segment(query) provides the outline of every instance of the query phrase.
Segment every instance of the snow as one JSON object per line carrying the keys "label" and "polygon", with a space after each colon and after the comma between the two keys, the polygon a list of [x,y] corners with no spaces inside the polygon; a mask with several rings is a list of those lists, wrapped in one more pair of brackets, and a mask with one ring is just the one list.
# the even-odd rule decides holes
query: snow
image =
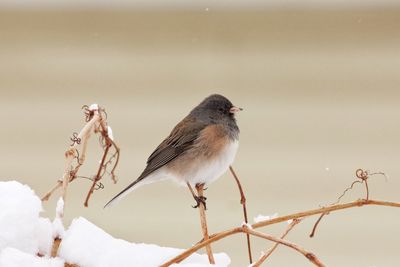
{"label": "snow", "polygon": [[263,215],[259,214],[258,216],[254,217],[254,222],[257,223],[263,221],[271,220],[276,218],[278,217],[278,213],[275,213],[271,215]]}
{"label": "snow", "polygon": [[57,202],[56,211],[56,217],[62,218],[63,217],[64,205],[64,201],[62,197],[61,196]]}
{"label": "snow", "polygon": [[107,128],[108,135],[110,139],[114,141],[114,138],[112,129],[109,125]]}
{"label": "snow", "polygon": [[[172,248],[162,247],[155,245],[130,243],[124,240],[114,238],[95,225],[81,217],[74,219],[66,233],[59,250],[59,256],[67,261],[67,262],[87,267],[117,267],[132,266],[149,267],[158,266],[182,252],[183,250]],[[196,266],[209,266],[207,255],[194,254],[177,266],[193,267]],[[218,266],[228,266],[230,262],[229,257],[225,254],[220,253],[214,255]]]}
{"label": "snow", "polygon": [[9,267],[64,267],[64,260],[58,258],[54,258],[40,257],[30,254],[21,251],[14,248],[7,248],[2,250],[0,254],[0,266]]}
{"label": "snow", "polygon": [[94,104],[96,103],[92,104],[89,106],[89,110],[91,111],[98,110],[98,104]]}
{"label": "snow", "polygon": [[7,247],[11,247],[27,253],[34,254],[39,253],[47,254],[50,250],[52,242],[52,236],[51,223],[48,219],[40,218],[39,215],[42,210],[41,201],[28,186],[12,181],[8,182],[0,182],[0,251]]}
{"label": "snow", "polygon": [[241,226],[243,227],[247,227],[249,229],[253,229],[251,224],[244,222],[243,222]]}
{"label": "snow", "polygon": [[[84,218],[80,217],[73,220],[69,228],[65,231],[62,221],[62,215],[64,203],[61,197],[57,202],[56,217],[53,223],[47,218],[39,217],[43,207],[41,201],[29,187],[14,181],[0,183],[0,267],[23,267],[27,266],[38,267],[63,267],[65,262],[76,264],[81,267],[122,267],[126,266],[149,267],[158,266],[184,251],[176,248],[162,247],[156,245],[133,243],[120,239],[115,238]],[[179,264],[175,264],[171,266],[196,267],[214,266],[223,267],[230,265],[230,258],[224,253],[214,254],[217,265],[209,265],[207,256],[195,253]],[[58,258],[49,258],[54,237],[61,237],[62,241],[58,251]],[[43,257],[36,256],[40,253]]]}
{"label": "snow", "polygon": [[59,238],[63,238],[65,230],[63,225],[62,220],[64,209],[64,202],[62,197],[61,196],[57,202],[56,211],[56,216],[53,222],[52,227],[53,228],[52,235],[53,239],[57,237]]}

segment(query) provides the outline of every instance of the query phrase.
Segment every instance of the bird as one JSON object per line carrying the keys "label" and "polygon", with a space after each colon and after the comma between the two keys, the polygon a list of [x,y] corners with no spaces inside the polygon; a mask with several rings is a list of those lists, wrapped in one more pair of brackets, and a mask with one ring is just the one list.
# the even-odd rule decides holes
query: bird
{"label": "bird", "polygon": [[190,190],[197,205],[193,206],[195,208],[199,207],[200,203],[206,204],[204,196],[196,196],[191,186],[207,186],[225,173],[234,160],[239,144],[239,135],[240,131],[236,121],[235,114],[243,109],[233,105],[231,101],[219,94],[213,94],[208,96],[174,127],[168,137],[164,139],[149,157],[145,168],[138,178],[132,182],[124,189],[110,200],[104,207],[113,205],[133,191],[141,186],[168,179],[172,179],[182,184],[186,183]]}

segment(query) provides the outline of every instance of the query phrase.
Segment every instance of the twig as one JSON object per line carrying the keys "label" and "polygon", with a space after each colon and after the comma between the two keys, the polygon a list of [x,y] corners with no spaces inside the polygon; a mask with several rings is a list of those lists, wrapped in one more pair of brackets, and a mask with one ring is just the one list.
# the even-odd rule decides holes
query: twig
{"label": "twig", "polygon": [[95,124],[99,117],[97,111],[85,125],[79,134],[76,138],[82,141],[76,142],[65,152],[66,160],[66,164],[63,175],[62,179],[58,181],[55,187],[42,197],[42,201],[47,201],[50,197],[58,188],[63,187],[63,197],[65,202],[66,190],[69,182],[73,181],[75,176],[71,176],[72,160],[77,156],[76,150],[79,145],[81,148],[81,153],[79,153],[79,163],[72,172],[74,174],[76,174],[81,165],[84,163],[85,159],[86,152],[88,139],[90,138],[90,135],[93,130]]}
{"label": "twig", "polygon": [[109,150],[111,146],[112,145],[107,145],[107,146],[103,154],[103,156],[97,173],[93,180],[93,182],[90,188],[85,201],[84,204],[85,207],[88,207],[88,204],[90,197],[94,191],[95,187],[97,183],[101,178],[101,176],[100,174],[103,168],[105,160],[107,156]]}
{"label": "twig", "polygon": [[[205,207],[203,202],[200,202],[199,205],[200,218],[201,222],[201,226],[203,234],[203,240],[206,241],[209,239],[209,235],[208,233],[206,217],[205,212]],[[206,250],[210,264],[215,264],[215,262],[212,251],[210,244],[206,245]],[[198,184],[196,185],[197,195],[200,198],[204,197],[203,196],[204,184]]]}
{"label": "twig", "polygon": [[41,198],[41,200],[42,202],[47,201],[48,201],[50,197],[58,188],[62,187],[62,181],[58,181],[56,185]]}
{"label": "twig", "polygon": [[[253,264],[252,267],[259,267],[275,250],[279,245],[281,243],[275,243],[269,250],[258,259],[258,261]],[[280,238],[283,239],[285,238],[288,233],[292,230],[294,226],[298,224],[301,220],[302,219],[294,219],[288,226],[285,231]]]}
{"label": "twig", "polygon": [[383,175],[387,181],[387,177],[385,173],[383,172],[375,172],[371,173],[367,170],[359,169],[357,169],[355,175],[356,173],[356,177],[360,180],[357,180],[353,181],[351,185],[343,191],[343,193],[338,197],[337,201],[331,204],[332,205],[340,203],[341,200],[349,190],[353,189],[354,185],[358,183],[363,183],[365,184],[366,192],[366,197],[365,199],[369,200],[369,191],[368,180],[371,176],[378,175]]}
{"label": "twig", "polygon": [[[107,173],[109,173],[114,183],[118,182],[117,181],[115,173],[116,168],[119,162],[120,150],[114,141],[110,137],[108,132],[109,128],[103,114],[106,114],[103,108],[101,108],[96,105],[92,105],[91,107],[83,106],[85,111],[86,121],[87,122],[79,134],[74,133],[72,138],[69,139],[72,141],[71,147],[66,151],[66,165],[62,179],[58,181],[54,188],[42,197],[42,201],[47,201],[58,188],[63,187],[63,197],[65,201],[68,184],[76,178],[79,168],[84,164],[85,160],[88,142],[92,132],[100,134],[100,137],[104,142],[102,159],[95,175],[84,204],[87,208],[89,199],[96,187],[99,180]],[[106,160],[111,147],[113,147],[115,151],[108,160]],[[73,159],[77,158],[77,165],[73,167]],[[113,164],[111,172],[107,171],[108,166]],[[115,163],[111,162],[115,159]]]}
{"label": "twig", "polygon": [[72,162],[75,157],[75,150],[71,149],[65,153],[66,159],[66,165],[64,173],[62,180],[62,197],[65,203],[66,201],[66,197],[68,184],[71,176],[70,175],[71,171],[70,170],[72,166]]}
{"label": "twig", "polygon": [[312,231],[309,236],[310,238],[314,237],[316,230],[320,222],[324,216],[328,214],[329,213],[322,213],[315,223],[313,227]]}
{"label": "twig", "polygon": [[[279,217],[274,219],[262,221],[251,225],[251,228],[255,229],[278,223],[287,221],[293,219],[308,217],[313,215],[330,212],[351,208],[355,207],[359,207],[367,205],[372,205],[392,207],[396,207],[400,208],[400,203],[384,201],[374,200],[361,200],[363,199],[343,204],[339,204],[327,207],[325,207],[287,215]],[[243,232],[242,227],[238,227],[215,234],[211,235],[209,239],[197,244],[178,255],[174,258],[167,262],[162,265],[164,267],[170,266],[171,264],[178,263],[185,259],[198,250],[202,248],[207,245],[217,241],[231,235]]]}
{"label": "twig", "polygon": [[325,265],[312,253],[307,251],[296,244],[292,243],[288,241],[271,236],[254,230],[246,226],[244,226],[243,228],[242,226],[243,232],[248,233],[252,235],[266,239],[276,243],[284,245],[297,251],[302,254],[315,265],[320,267],[324,267]]}
{"label": "twig", "polygon": [[366,199],[368,200],[369,198],[369,194],[368,181],[367,181],[369,177],[369,172],[367,171],[362,170],[364,169],[358,169],[357,168],[356,173],[357,178],[361,179],[361,181],[365,184],[366,190]]}
{"label": "twig", "polygon": [[358,180],[354,181],[353,181],[351,185],[343,191],[341,195],[337,198],[336,202],[335,202],[330,205],[334,205],[340,203],[341,200],[349,190],[352,190],[355,184],[360,183],[362,183],[362,181]]}
{"label": "twig", "polygon": [[[119,161],[119,149],[113,141],[109,135],[108,131],[108,127],[106,123],[105,118],[103,118],[102,113],[105,113],[104,109],[99,109],[99,129],[95,128],[95,132],[100,132],[101,136],[105,143],[104,146],[104,150],[103,155],[98,168],[97,173],[94,178],[91,186],[87,195],[87,196],[83,206],[88,207],[88,203],[90,198],[94,191],[96,184],[103,176],[106,171],[107,166],[109,165],[114,157],[116,157],[116,161],[110,173],[113,181],[115,183],[117,182],[116,177],[114,173],[116,167]],[[112,146],[115,148],[116,152],[110,157],[108,161],[106,161],[107,156],[109,151]]]}
{"label": "twig", "polygon": [[[336,199],[338,200],[330,205],[333,205],[338,204],[348,191],[352,190],[355,184],[360,183],[365,185],[366,193],[366,200],[369,200],[369,191],[368,180],[370,176],[377,175],[382,175],[387,179],[386,173],[380,172],[371,173],[367,170],[359,169],[357,169],[355,173],[357,178],[359,179],[352,182],[350,186],[343,191],[341,195]],[[311,239],[315,234],[317,228],[320,222],[324,216],[330,214],[328,213],[323,213],[318,219],[314,225],[310,236]]]}
{"label": "twig", "polygon": [[62,239],[58,237],[56,237],[53,242],[53,244],[51,250],[50,256],[54,258],[55,257],[57,257],[59,247],[61,243]]}
{"label": "twig", "polygon": [[[246,198],[239,179],[234,170],[232,166],[229,166],[229,169],[233,176],[236,182],[241,196],[241,200],[240,203],[242,204],[243,208],[244,220],[247,225],[248,221],[247,211],[246,204]],[[252,259],[251,244],[250,240],[250,236],[248,233],[246,234],[248,251],[249,261],[251,265],[253,261]]]}
{"label": "twig", "polygon": [[117,179],[115,173],[115,171],[119,163],[120,154],[120,150],[118,146],[116,144],[112,139],[108,137],[109,139],[109,141],[114,148],[115,150],[115,152],[105,164],[105,168],[110,164],[112,163],[112,159],[116,158],[115,162],[112,169],[111,170],[110,174],[112,179],[115,185],[116,182],[117,184]]}
{"label": "twig", "polygon": [[[105,146],[113,146],[115,150],[115,152],[104,165],[104,169],[106,169],[107,165],[111,164],[113,158],[117,158],[114,165],[110,173],[113,181],[115,184],[117,181],[116,176],[114,172],[119,162],[120,153],[120,149],[119,148],[109,135],[108,131],[108,127],[106,122],[107,116],[107,114],[103,108],[102,110],[101,108],[100,118],[100,122],[101,134],[105,141]],[[106,114],[106,118],[104,118],[101,114],[102,113]]]}

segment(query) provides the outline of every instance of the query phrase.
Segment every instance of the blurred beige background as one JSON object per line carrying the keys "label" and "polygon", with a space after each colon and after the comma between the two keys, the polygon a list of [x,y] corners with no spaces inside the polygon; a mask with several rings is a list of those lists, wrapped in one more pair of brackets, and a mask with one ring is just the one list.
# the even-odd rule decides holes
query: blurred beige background
{"label": "blurred beige background", "polygon": [[[72,132],[80,130],[84,123],[81,105],[97,103],[105,107],[117,142],[121,148],[121,161],[117,172],[120,180],[116,186],[104,179],[105,189],[95,192],[88,209],[83,207],[83,202],[90,185],[87,180],[76,180],[70,187],[66,209],[66,222],[70,222],[73,217],[83,216],[113,235],[133,242],[187,248],[201,239],[197,210],[191,208],[193,201],[187,189],[166,182],[140,188],[112,209],[103,210],[103,204],[141,173],[148,156],[178,121],[205,97],[214,92],[222,93],[245,110],[238,116],[241,143],[234,166],[241,179],[247,195],[250,219],[259,214],[285,214],[318,207],[333,202],[352,181],[357,168],[386,172],[390,180],[377,176],[370,180],[371,198],[400,202],[400,143],[399,106],[400,90],[400,8],[393,6],[295,6],[259,6],[228,8],[198,5],[193,7],[138,8],[134,6],[105,8],[50,8],[2,6],[0,10],[0,66],[1,180],[15,179],[28,184],[40,195],[44,194],[62,174],[64,163],[63,153],[70,143]],[[307,219],[287,236],[290,241],[296,242],[315,253],[327,266],[398,266],[400,261],[398,250],[400,210],[382,207],[364,207],[331,214],[322,221],[314,239],[308,237],[316,218]],[[236,186],[231,176],[226,174],[207,189],[209,226],[212,233],[240,225],[243,221]],[[234,236],[214,244],[215,252],[227,252],[232,260],[231,266],[248,266],[244,236]],[[269,266],[310,266],[309,261],[283,246],[268,260]],[[97,140],[92,140],[87,165],[81,170],[82,175],[92,175],[99,158]],[[257,257],[272,244],[254,239],[253,254]],[[363,187],[357,187],[343,199],[349,201],[363,197]],[[46,216],[54,217],[55,196],[44,207]],[[262,229],[279,236],[286,224]]]}

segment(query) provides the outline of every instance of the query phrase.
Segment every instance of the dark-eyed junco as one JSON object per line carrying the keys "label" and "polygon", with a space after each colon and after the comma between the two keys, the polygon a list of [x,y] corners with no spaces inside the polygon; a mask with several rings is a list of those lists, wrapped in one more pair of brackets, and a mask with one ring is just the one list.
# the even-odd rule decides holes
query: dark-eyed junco
{"label": "dark-eyed junco", "polygon": [[[175,127],[170,134],[156,149],[150,156],[147,161],[147,166],[139,177],[106,204],[108,206],[113,203],[122,198],[139,186],[170,178],[174,179],[180,182],[186,183],[189,187],[201,184],[208,184],[220,177],[229,167],[233,162],[238,146],[239,129],[236,123],[235,113],[243,109],[234,106],[228,99],[221,95],[213,94],[205,99],[197,106],[180,122]],[[198,206],[200,201],[205,204],[205,198],[198,198],[193,194]]]}

